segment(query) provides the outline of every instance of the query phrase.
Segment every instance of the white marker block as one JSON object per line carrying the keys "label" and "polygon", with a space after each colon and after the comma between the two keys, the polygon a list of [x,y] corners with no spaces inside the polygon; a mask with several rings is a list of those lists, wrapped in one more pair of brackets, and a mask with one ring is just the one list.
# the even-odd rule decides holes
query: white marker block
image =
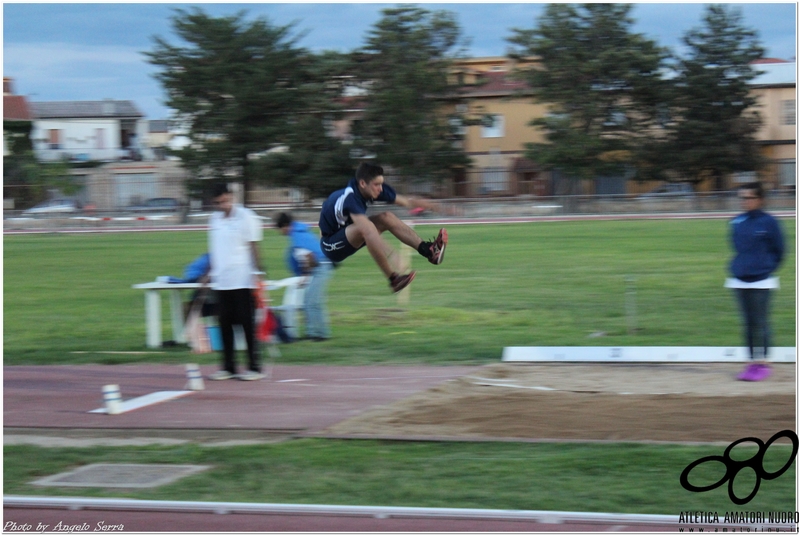
{"label": "white marker block", "polygon": [[198,364],[186,364],[186,372],[188,380],[186,385],[183,389],[188,390],[197,391],[204,390],[204,383]]}
{"label": "white marker block", "polygon": [[122,401],[119,385],[105,385],[102,389],[105,407],[107,414],[119,414],[121,411],[121,405]]}

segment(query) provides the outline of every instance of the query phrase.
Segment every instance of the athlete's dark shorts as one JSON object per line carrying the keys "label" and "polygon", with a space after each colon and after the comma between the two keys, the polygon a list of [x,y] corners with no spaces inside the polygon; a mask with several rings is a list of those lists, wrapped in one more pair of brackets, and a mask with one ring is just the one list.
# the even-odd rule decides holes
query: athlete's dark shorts
{"label": "athlete's dark shorts", "polygon": [[365,245],[365,243],[357,248],[350,244],[346,237],[346,227],[343,227],[333,234],[322,238],[320,243],[325,256],[333,262],[337,264],[352,255]]}

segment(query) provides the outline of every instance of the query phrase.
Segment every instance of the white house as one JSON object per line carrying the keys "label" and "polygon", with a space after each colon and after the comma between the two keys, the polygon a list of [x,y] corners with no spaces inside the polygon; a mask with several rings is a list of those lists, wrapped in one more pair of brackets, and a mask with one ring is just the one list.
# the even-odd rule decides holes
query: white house
{"label": "white house", "polygon": [[131,101],[106,100],[97,101],[31,102],[30,107],[34,123],[31,137],[37,158],[41,161],[53,161],[66,158],[73,160],[117,161],[128,159],[139,159],[141,152],[141,141],[147,137],[147,125],[143,115]]}

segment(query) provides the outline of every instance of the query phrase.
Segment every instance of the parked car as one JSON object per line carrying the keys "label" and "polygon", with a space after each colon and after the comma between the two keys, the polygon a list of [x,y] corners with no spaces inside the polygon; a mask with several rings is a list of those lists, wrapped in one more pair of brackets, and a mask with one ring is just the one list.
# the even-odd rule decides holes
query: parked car
{"label": "parked car", "polygon": [[654,199],[668,197],[693,197],[694,191],[691,185],[687,183],[668,183],[654,189],[651,191],[640,195],[640,199]]}
{"label": "parked car", "polygon": [[168,198],[163,197],[159,198],[150,198],[140,205],[131,206],[126,209],[129,211],[139,213],[152,213],[156,212],[160,213],[171,212],[175,212],[179,211],[181,206],[179,201],[174,198]]}
{"label": "parked car", "polygon": [[32,216],[60,214],[73,214],[81,211],[80,203],[76,199],[64,198],[56,198],[41,203],[22,212],[22,216]]}

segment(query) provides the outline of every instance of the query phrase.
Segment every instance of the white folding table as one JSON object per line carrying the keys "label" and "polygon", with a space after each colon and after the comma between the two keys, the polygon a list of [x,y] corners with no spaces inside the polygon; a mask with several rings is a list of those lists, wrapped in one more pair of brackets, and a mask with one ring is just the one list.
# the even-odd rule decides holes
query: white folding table
{"label": "white folding table", "polygon": [[[135,284],[131,288],[145,290],[146,345],[151,348],[160,347],[162,343],[161,292],[165,290],[169,292],[171,322],[174,342],[185,343],[184,328],[184,314],[181,290],[196,289],[203,287],[202,283],[172,283],[155,281],[141,284]],[[298,325],[298,313],[302,307],[305,277],[291,277],[284,279],[266,282],[267,291],[284,290],[282,305],[270,307],[282,312],[284,327],[290,336],[295,337],[299,336]]]}

